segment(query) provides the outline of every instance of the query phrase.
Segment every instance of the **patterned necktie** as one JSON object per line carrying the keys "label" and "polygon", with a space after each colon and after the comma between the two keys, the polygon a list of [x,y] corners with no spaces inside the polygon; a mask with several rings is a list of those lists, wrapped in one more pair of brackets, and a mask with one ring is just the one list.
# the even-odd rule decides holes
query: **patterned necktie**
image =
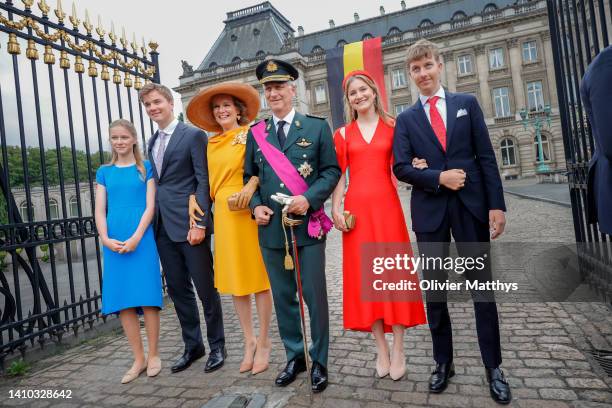
{"label": "patterned necktie", "polygon": [[285,136],[284,126],[287,122],[281,119],[278,123],[278,128],[277,133],[279,144],[281,148],[282,149],[286,140],[286,134]]}
{"label": "patterned necktie", "polygon": [[433,96],[428,99],[430,110],[429,109],[431,125],[435,134],[437,137],[444,151],[446,151],[446,128],[443,120],[436,106],[439,96]]}
{"label": "patterned necktie", "polygon": [[157,171],[158,176],[161,175],[162,165],[166,147],[166,140],[169,135],[160,129],[158,133],[159,142],[155,159],[155,163]]}

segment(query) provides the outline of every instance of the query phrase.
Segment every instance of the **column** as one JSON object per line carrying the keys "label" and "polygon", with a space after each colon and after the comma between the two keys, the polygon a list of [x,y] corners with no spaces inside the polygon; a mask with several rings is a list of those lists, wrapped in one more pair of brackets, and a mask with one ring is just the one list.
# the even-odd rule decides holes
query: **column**
{"label": "column", "polygon": [[449,51],[442,54],[444,64],[445,68],[445,82],[447,87],[450,92],[456,92],[457,74],[457,69],[453,51]]}
{"label": "column", "polygon": [[489,72],[488,58],[485,52],[485,45],[479,45],[474,47],[476,58],[476,63],[480,87],[481,105],[485,118],[489,118],[493,117],[491,95],[488,82]]}
{"label": "column", "polygon": [[509,61],[512,79],[514,100],[515,116],[518,118],[517,114],[522,108],[527,106],[527,102],[525,96],[525,92],[521,74],[522,72],[522,58],[521,49],[517,38],[507,39],[506,41],[509,54]]}

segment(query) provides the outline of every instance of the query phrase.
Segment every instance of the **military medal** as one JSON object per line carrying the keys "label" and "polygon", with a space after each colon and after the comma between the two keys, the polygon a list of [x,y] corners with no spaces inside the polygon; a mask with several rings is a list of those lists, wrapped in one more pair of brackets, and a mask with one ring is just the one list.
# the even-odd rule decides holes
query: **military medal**
{"label": "military medal", "polygon": [[306,161],[304,161],[297,169],[301,176],[305,178],[307,178],[313,171],[313,169],[311,165]]}
{"label": "military medal", "polygon": [[299,142],[295,143],[299,146],[303,148],[309,147],[312,143],[308,141],[304,138],[302,138]]}

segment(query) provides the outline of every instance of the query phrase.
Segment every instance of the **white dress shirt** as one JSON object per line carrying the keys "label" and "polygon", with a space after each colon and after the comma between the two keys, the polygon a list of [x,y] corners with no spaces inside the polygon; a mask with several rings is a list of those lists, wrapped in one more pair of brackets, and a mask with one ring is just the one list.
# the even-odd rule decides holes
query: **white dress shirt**
{"label": "white dress shirt", "polygon": [[[168,145],[172,135],[177,126],[179,122],[178,119],[174,119],[167,127],[163,129],[158,130],[162,131],[168,135],[165,140],[165,143],[164,150],[166,149]],[[160,145],[160,140],[162,139],[158,136],[152,148],[152,157],[157,157],[157,153]]]}
{"label": "white dress shirt", "polygon": [[[439,98],[436,104],[436,107],[444,123],[445,127],[447,127],[447,109],[446,104],[445,93],[443,87],[440,87],[436,93],[432,96],[438,96]],[[430,110],[430,106],[428,102],[430,97],[419,94],[419,98],[424,109],[428,120],[431,125]]]}
{"label": "white dress shirt", "polygon": [[278,135],[278,123],[280,120],[284,120],[286,122],[283,128],[286,138],[288,135],[288,133],[294,117],[296,112],[294,108],[292,108],[290,112],[283,118],[279,118],[275,115],[273,113],[273,119],[275,127]]}

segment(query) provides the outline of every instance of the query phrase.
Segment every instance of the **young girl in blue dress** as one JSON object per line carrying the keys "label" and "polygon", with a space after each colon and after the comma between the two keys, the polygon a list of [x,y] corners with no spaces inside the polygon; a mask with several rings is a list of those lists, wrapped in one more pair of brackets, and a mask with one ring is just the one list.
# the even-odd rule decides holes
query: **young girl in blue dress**
{"label": "young girl in blue dress", "polygon": [[[159,260],[151,224],[154,215],[155,183],[150,162],[143,160],[138,144],[137,131],[132,123],[123,118],[110,123],[109,129],[112,158],[110,163],[99,168],[96,175],[97,182],[95,219],[98,232],[103,245],[104,264],[102,292],[102,314],[118,313],[125,333],[134,355],[134,363],[121,379],[122,384],[135,380],[146,369],[148,376],[155,376],[161,371],[161,361],[158,355],[158,345],[160,318],[158,313],[162,306],[162,286]],[[140,333],[138,313],[143,313],[148,343],[148,359],[146,359]]]}

